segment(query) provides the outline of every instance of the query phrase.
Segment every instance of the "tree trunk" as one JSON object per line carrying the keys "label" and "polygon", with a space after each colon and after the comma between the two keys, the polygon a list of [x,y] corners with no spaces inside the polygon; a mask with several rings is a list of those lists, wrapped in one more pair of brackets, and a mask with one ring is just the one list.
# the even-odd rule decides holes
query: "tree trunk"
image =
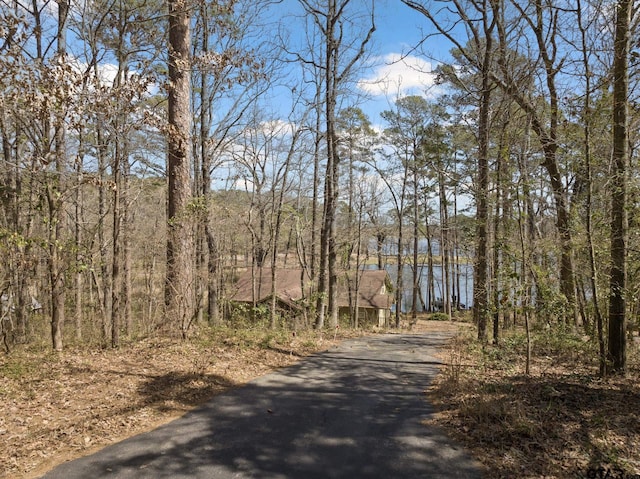
{"label": "tree trunk", "polygon": [[217,241],[213,233],[212,229],[207,220],[205,227],[205,233],[207,242],[208,256],[208,265],[207,274],[208,281],[207,292],[207,313],[210,323],[215,326],[219,325],[220,321],[220,313],[218,303],[218,284],[219,266]]}
{"label": "tree trunk", "polygon": [[383,254],[384,242],[386,238],[386,234],[380,232],[376,234],[376,249],[377,265],[379,270],[383,269],[385,264],[383,260]]}
{"label": "tree trunk", "polygon": [[111,291],[112,295],[111,300],[111,347],[115,348],[119,347],[119,339],[121,323],[121,286],[122,282],[121,277],[121,189],[121,157],[122,153],[121,148],[121,139],[117,139],[112,168],[113,181],[114,185],[113,192],[112,231],[112,246]]}
{"label": "tree trunk", "polygon": [[[320,177],[320,149],[321,135],[320,131],[321,125],[319,98],[321,88],[318,84],[317,88],[316,107],[317,111],[316,114],[315,135],[313,155],[313,187],[311,232],[310,275],[313,280],[318,273],[318,257],[317,253],[318,247],[317,243],[318,221],[318,212]],[[319,322],[323,323],[323,319]],[[320,328],[323,326],[320,323]]]}
{"label": "tree trunk", "polygon": [[395,327],[399,329],[401,321],[403,303],[404,283],[404,256],[403,252],[404,240],[404,228],[403,221],[405,209],[405,203],[407,176],[408,161],[404,161],[404,166],[403,177],[400,197],[396,205],[396,212],[398,224],[397,250],[396,259],[397,267],[396,284]]}
{"label": "tree trunk", "polygon": [[501,276],[500,272],[501,268],[500,259],[501,250],[500,241],[500,226],[504,219],[500,217],[502,178],[501,177],[501,168],[502,164],[501,153],[497,157],[496,166],[495,199],[493,223],[493,280],[494,284],[493,291],[493,343],[497,345],[499,343],[500,331],[500,323],[501,303],[500,298],[501,292]]}
{"label": "tree trunk", "polygon": [[427,242],[427,263],[428,267],[427,280],[427,308],[429,312],[434,312],[435,285],[433,251],[431,231],[431,227],[429,221],[429,210],[427,204],[427,200],[425,197],[425,226]]}
{"label": "tree trunk", "polygon": [[613,171],[611,184],[613,185],[612,200],[611,237],[611,257],[608,354],[612,372],[622,374],[626,373],[626,283],[627,279],[626,258],[628,229],[627,218],[627,183],[629,156],[628,143],[628,109],[630,28],[633,0],[619,0],[617,4],[614,47],[613,82]]}
{"label": "tree trunk", "polygon": [[473,310],[474,318],[478,328],[478,339],[482,342],[486,342],[486,332],[488,316],[488,250],[487,246],[488,234],[488,193],[489,189],[488,168],[489,140],[490,107],[491,91],[490,86],[489,71],[492,60],[493,38],[490,30],[485,23],[485,29],[489,34],[485,37],[486,42],[482,64],[482,87],[480,99],[478,125],[478,136],[479,140],[477,161],[478,165],[476,197],[476,255],[475,276],[473,292],[474,304]]}
{"label": "tree trunk", "polygon": [[[48,194],[49,212],[51,221],[49,228],[50,271],[52,304],[51,319],[51,336],[54,350],[59,351],[63,350],[63,333],[62,329],[65,317],[65,296],[66,292],[64,262],[62,257],[61,244],[64,227],[62,182],[66,152],[65,120],[66,114],[66,107],[63,102],[56,113],[54,133],[56,176],[53,180],[53,186],[47,189]],[[57,56],[62,63],[66,56],[66,24],[69,7],[68,1],[58,0],[58,9]]]}
{"label": "tree trunk", "polygon": [[[79,158],[76,163],[76,176],[77,180],[75,185],[74,224],[75,266],[75,270],[74,274],[75,280],[75,310],[74,314],[75,326],[75,337],[77,341],[82,341],[82,324],[83,302],[83,271],[81,247],[82,233],[80,226],[82,222],[82,201],[83,197],[81,187],[82,159],[82,154],[79,154]],[[78,150],[82,150],[82,145]]]}
{"label": "tree trunk", "polygon": [[440,246],[442,279],[443,301],[443,312],[452,320],[451,293],[450,262],[450,257],[449,246],[450,242],[449,237],[450,232],[449,227],[448,208],[448,204],[446,196],[445,179],[443,171],[444,166],[441,158],[438,158],[438,179],[440,222]]}
{"label": "tree trunk", "polygon": [[62,351],[63,347],[63,332],[62,330],[65,318],[65,280],[63,260],[59,246],[59,242],[62,237],[63,225],[62,220],[62,204],[58,197],[60,193],[57,188],[49,187],[47,190],[47,197],[49,208],[49,213],[52,223],[49,228],[49,255],[48,266],[50,279],[51,297],[51,336],[53,349],[57,351]]}
{"label": "tree trunk", "polygon": [[[206,297],[207,305],[206,310],[209,323],[215,326],[219,325],[220,319],[220,314],[218,302],[218,277],[219,273],[218,242],[213,228],[211,214],[211,187],[212,159],[207,147],[210,134],[212,119],[212,101],[208,78],[209,72],[202,68],[201,73],[200,96],[201,100],[200,115],[200,137],[199,141],[201,166],[200,179],[201,194],[205,205],[202,231],[204,235],[202,242],[202,262],[206,261]],[[200,11],[202,26],[202,50],[206,55],[209,51],[209,38],[210,34],[208,8],[204,2],[200,7]],[[206,255],[204,250],[206,246]]]}
{"label": "tree trunk", "polygon": [[[327,193],[325,188],[323,205],[323,211],[320,229],[319,261],[317,269],[318,278],[315,329],[321,329],[324,327],[326,313],[328,284],[328,236],[326,230],[325,220],[327,204]],[[316,263],[316,227],[318,212],[319,173],[319,130],[318,130],[314,155],[314,196],[312,216],[311,272],[313,279]],[[319,129],[319,120],[317,125]]]}
{"label": "tree trunk", "polygon": [[326,76],[325,80],[326,86],[325,96],[327,149],[327,162],[325,188],[326,205],[324,223],[324,232],[327,244],[328,288],[328,304],[329,328],[335,328],[338,324],[337,281],[337,244],[335,223],[337,211],[338,189],[338,141],[335,122],[338,90],[338,55],[339,41],[335,36],[335,29],[338,12],[336,0],[328,0],[328,12],[326,26],[327,43],[326,47],[325,70]]}
{"label": "tree trunk", "polygon": [[165,288],[165,296],[168,320],[177,325],[182,337],[186,337],[193,317],[193,268],[194,248],[190,215],[188,209],[192,196],[190,175],[191,147],[190,135],[191,131],[191,106],[190,37],[190,20],[188,8],[183,0],[168,0],[169,15],[168,114],[169,123],[167,136],[168,152],[168,197],[167,220],[168,231],[167,252],[167,272]]}
{"label": "tree trunk", "polygon": [[413,179],[414,186],[413,191],[413,259],[412,282],[412,302],[411,321],[414,325],[417,321],[417,314],[420,288],[418,264],[419,258],[419,254],[418,250],[419,246],[419,222],[418,187],[418,177],[417,166],[414,158]]}
{"label": "tree trunk", "polygon": [[126,329],[126,333],[129,337],[133,331],[132,300],[132,278],[131,255],[131,231],[133,226],[130,196],[130,166],[129,159],[125,157],[123,163],[123,172],[121,202],[122,202],[122,218],[121,222],[122,238],[122,294],[123,298],[122,317],[123,323]]}
{"label": "tree trunk", "polygon": [[583,61],[583,67],[585,71],[585,93],[583,109],[584,110],[583,145],[585,168],[586,193],[585,206],[585,226],[588,249],[589,275],[589,283],[591,290],[599,350],[599,376],[606,376],[606,361],[607,357],[604,327],[604,320],[599,300],[600,294],[598,283],[598,270],[596,262],[593,228],[593,186],[591,140],[591,75],[592,77],[587,45],[587,31],[582,20],[582,2],[578,0],[577,5],[578,24],[581,34],[581,41]]}

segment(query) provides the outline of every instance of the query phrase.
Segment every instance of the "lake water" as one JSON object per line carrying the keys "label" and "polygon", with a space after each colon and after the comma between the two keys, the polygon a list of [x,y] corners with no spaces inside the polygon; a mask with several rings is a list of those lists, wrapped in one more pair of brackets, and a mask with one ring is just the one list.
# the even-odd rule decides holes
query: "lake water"
{"label": "lake water", "polygon": [[[443,273],[441,265],[434,265],[434,298],[429,298],[428,291],[428,264],[419,264],[419,278],[421,293],[426,305],[426,310],[429,310],[429,302],[433,301],[435,306],[440,305],[444,295],[443,280]],[[473,265],[462,264],[455,267],[459,275],[459,281],[460,291],[456,293],[460,296],[460,302],[466,309],[470,308],[472,304],[473,286]],[[403,268],[403,289],[402,312],[408,312],[411,308],[412,304],[413,274],[412,267],[406,264]],[[396,265],[387,265],[385,268],[389,274],[395,288],[396,287],[397,271]],[[423,311],[422,304],[420,300],[418,302],[418,311]],[[451,284],[455,279],[450,276],[450,292],[452,292]]]}

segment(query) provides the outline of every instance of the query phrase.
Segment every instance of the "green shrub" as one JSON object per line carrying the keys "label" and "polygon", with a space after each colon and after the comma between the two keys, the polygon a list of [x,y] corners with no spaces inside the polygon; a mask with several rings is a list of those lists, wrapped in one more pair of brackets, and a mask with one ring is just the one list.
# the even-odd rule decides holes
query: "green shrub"
{"label": "green shrub", "polygon": [[533,336],[534,355],[544,355],[554,357],[560,359],[569,357],[573,359],[580,359],[587,360],[597,358],[597,345],[596,341],[589,341],[570,326],[561,323],[536,331]]}

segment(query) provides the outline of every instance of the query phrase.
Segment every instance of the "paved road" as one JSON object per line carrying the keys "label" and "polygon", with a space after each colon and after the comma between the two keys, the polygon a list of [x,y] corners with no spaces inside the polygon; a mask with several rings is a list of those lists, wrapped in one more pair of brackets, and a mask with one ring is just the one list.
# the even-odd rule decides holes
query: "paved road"
{"label": "paved road", "polygon": [[451,442],[439,431],[420,423],[433,412],[422,393],[435,374],[439,363],[433,356],[435,349],[448,337],[443,332],[419,335],[384,335],[345,341],[338,347],[257,379],[245,386],[216,397],[202,407],[164,426],[108,447],[90,456],[63,464],[45,475],[44,479],[72,479],[115,478],[119,479],[200,478],[204,479],[255,478],[350,478],[480,478],[479,468],[460,447]]}

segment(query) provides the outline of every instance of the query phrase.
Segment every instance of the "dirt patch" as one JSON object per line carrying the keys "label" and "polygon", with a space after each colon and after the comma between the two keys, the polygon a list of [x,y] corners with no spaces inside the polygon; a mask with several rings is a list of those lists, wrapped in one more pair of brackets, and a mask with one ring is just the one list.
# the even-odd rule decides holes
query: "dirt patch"
{"label": "dirt patch", "polygon": [[440,412],[429,422],[447,429],[453,437],[470,449],[485,466],[487,478],[640,478],[640,389],[637,347],[630,356],[628,377],[598,378],[595,346],[587,339],[561,333],[544,333],[536,338],[531,374],[524,375],[524,349],[521,336],[506,338],[502,346],[481,348],[470,338],[457,338],[440,354],[447,365],[427,394]]}

